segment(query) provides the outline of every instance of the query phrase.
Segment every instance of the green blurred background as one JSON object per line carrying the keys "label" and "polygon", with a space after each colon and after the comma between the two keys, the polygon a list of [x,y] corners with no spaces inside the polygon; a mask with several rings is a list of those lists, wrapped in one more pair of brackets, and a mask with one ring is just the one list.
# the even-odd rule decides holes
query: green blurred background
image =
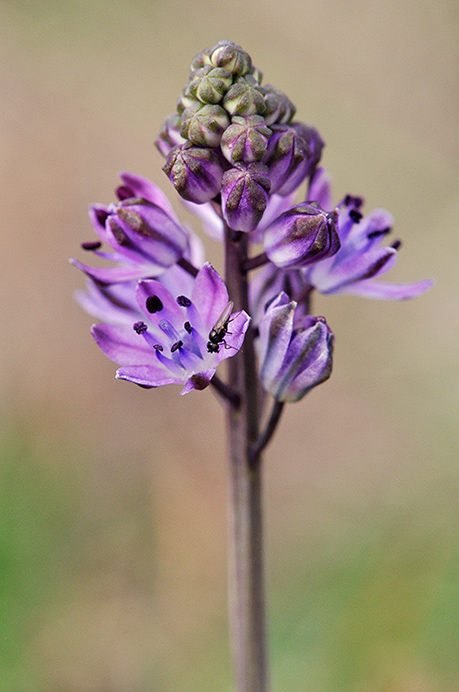
{"label": "green blurred background", "polygon": [[[335,200],[348,192],[366,195],[367,208],[389,207],[405,245],[390,279],[408,282],[434,276],[436,287],[412,303],[373,302],[351,297],[318,297],[315,312],[325,314],[336,335],[335,372],[328,383],[288,410],[266,458],[266,544],[273,688],[277,692],[452,692],[458,689],[459,633],[458,311],[457,62],[458,5],[455,1],[407,0],[244,1],[201,3],[136,0],[1,1],[0,6],[1,263],[0,670],[0,692],[227,692],[231,689],[226,610],[226,476],[222,414],[211,390],[180,397],[175,387],[149,392],[114,379],[114,365],[101,355],[87,331],[92,320],[73,302],[72,293],[85,281],[67,261],[92,234],[87,215],[88,202],[109,202],[121,168],[150,177],[174,197],[153,142],[163,118],[174,108],[194,54],[222,38],[231,38],[250,52],[256,65],[297,104],[298,118],[317,126],[327,144],[323,161],[334,177]],[[208,241],[209,257],[220,267],[218,249]]]}

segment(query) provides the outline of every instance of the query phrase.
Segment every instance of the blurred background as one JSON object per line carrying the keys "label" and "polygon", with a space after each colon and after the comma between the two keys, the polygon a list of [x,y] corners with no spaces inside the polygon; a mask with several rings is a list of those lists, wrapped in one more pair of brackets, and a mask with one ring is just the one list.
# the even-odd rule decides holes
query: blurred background
{"label": "blurred background", "polygon": [[[226,475],[222,413],[211,390],[180,397],[178,387],[147,391],[114,379],[115,366],[100,353],[88,332],[91,321],[71,296],[85,278],[67,262],[70,256],[83,257],[78,244],[94,237],[86,214],[89,202],[111,202],[119,169],[148,176],[168,192],[183,220],[189,220],[161,169],[163,162],[153,143],[163,118],[174,109],[194,54],[226,37],[245,47],[268,81],[286,92],[296,104],[298,118],[316,126],[327,143],[323,161],[334,178],[335,201],[348,192],[366,197],[366,209],[388,207],[396,217],[395,235],[405,242],[390,280],[413,281],[433,276],[437,285],[420,299],[404,303],[369,301],[354,297],[318,297],[314,311],[325,315],[336,336],[335,369],[331,380],[289,408],[266,456],[266,548],[273,688],[274,692],[451,692],[458,689],[459,555],[458,225],[457,50],[458,6],[455,1],[302,0],[194,3],[177,0],[53,0],[29,1],[0,2],[0,116],[2,227],[0,238],[1,363],[0,382],[0,692],[223,692],[231,690],[226,607]],[[208,257],[220,267],[219,248],[207,241]]]}

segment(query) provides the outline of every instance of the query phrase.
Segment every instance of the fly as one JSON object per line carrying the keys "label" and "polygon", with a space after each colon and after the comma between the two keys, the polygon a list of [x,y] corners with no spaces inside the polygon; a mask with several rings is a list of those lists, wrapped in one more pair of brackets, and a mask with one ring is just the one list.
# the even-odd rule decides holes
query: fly
{"label": "fly", "polygon": [[207,349],[209,353],[219,353],[220,344],[223,344],[225,348],[232,348],[226,344],[225,337],[229,333],[227,329],[234,304],[232,301],[229,301],[223,311],[216,323],[210,331],[208,336]]}

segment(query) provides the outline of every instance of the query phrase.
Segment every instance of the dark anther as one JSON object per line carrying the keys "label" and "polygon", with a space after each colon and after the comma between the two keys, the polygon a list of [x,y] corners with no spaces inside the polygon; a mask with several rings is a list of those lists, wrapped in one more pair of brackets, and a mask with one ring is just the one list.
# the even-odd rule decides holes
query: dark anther
{"label": "dark anther", "polygon": [[128,186],[124,185],[120,185],[115,191],[117,196],[120,201],[131,198],[135,196],[133,192]]}
{"label": "dark anther", "polygon": [[360,208],[363,204],[363,198],[361,197],[353,196],[349,194],[347,194],[344,199],[344,205],[347,206],[352,206],[355,208]]}
{"label": "dark anther", "polygon": [[171,350],[172,353],[179,349],[183,346],[183,342],[180,340],[179,340],[172,345],[170,350]]}
{"label": "dark anther", "polygon": [[391,228],[390,227],[386,227],[386,228],[380,230],[376,230],[371,232],[367,234],[367,238],[370,239],[380,236],[386,235],[390,233],[391,232]]}
{"label": "dark anther", "polygon": [[96,209],[95,211],[95,215],[98,222],[101,226],[105,227],[105,223],[108,216],[109,216],[108,212],[102,209]]}
{"label": "dark anther", "polygon": [[155,313],[161,311],[163,308],[163,304],[159,297],[155,295],[154,295],[147,297],[146,303],[146,307],[149,313]]}
{"label": "dark anther", "polygon": [[102,245],[103,244],[99,241],[88,241],[90,242],[85,242],[81,243],[81,248],[84,250],[89,251],[93,251],[99,249]]}
{"label": "dark anther", "polygon": [[396,250],[397,250],[401,247],[402,243],[402,241],[400,240],[395,240],[391,245],[392,248]]}
{"label": "dark anther", "polygon": [[184,328],[187,332],[187,333],[191,334],[192,333],[192,329],[191,325],[189,321],[186,321],[184,324]]}
{"label": "dark anther", "polygon": [[141,334],[147,331],[147,326],[144,322],[140,321],[134,323],[133,326],[134,331],[138,334]]}
{"label": "dark anther", "polygon": [[157,351],[161,352],[163,351],[163,347],[159,344],[154,344],[153,348]]}
{"label": "dark anther", "polygon": [[186,308],[191,306],[191,304],[192,304],[190,299],[183,295],[179,295],[181,296],[178,296],[176,300],[177,300],[178,305]]}
{"label": "dark anther", "polygon": [[351,218],[354,223],[359,223],[363,216],[360,212],[355,209],[351,209],[351,210],[349,213],[350,218]]}

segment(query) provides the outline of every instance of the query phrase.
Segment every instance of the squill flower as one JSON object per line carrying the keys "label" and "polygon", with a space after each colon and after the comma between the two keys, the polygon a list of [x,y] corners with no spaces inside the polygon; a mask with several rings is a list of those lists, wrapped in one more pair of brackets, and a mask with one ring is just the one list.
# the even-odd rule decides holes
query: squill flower
{"label": "squill flower", "polygon": [[[100,241],[82,243],[83,250],[92,251],[96,256],[118,263],[115,267],[91,267],[73,259],[72,263],[96,281],[103,283],[111,283],[158,276],[181,259],[189,245],[190,234],[180,225],[170,204],[160,190],[151,182],[143,178],[126,173],[120,173],[123,184],[116,190],[120,200],[119,204],[103,205],[91,205],[89,215]],[[112,251],[101,250],[102,243],[108,244]]]}
{"label": "squill flower", "polygon": [[[418,296],[432,286],[433,282],[429,279],[407,284],[374,281],[395,266],[401,242],[397,240],[390,245],[381,247],[381,243],[392,230],[393,218],[389,212],[383,209],[376,209],[366,216],[362,215],[363,198],[347,195],[337,208],[338,215],[337,228],[341,247],[334,256],[321,260],[303,271],[303,279],[322,294],[346,293],[371,298],[402,300]],[[308,199],[324,204],[330,198],[329,183],[323,170],[319,169],[309,189]]]}
{"label": "squill flower", "polygon": [[[138,308],[142,316],[130,326],[123,325],[103,324],[93,326],[92,333],[99,347],[109,358],[121,365],[116,374],[117,379],[124,379],[148,388],[176,383],[185,385],[181,393],[185,394],[193,389],[202,390],[208,386],[220,362],[236,354],[240,349],[251,318],[243,311],[232,313],[225,284],[214,268],[207,262],[199,272],[188,295],[183,294],[181,285],[177,285],[173,294],[160,281],[153,279],[140,281],[135,292]],[[222,314],[226,314],[216,337],[211,338],[211,332],[222,318]]]}
{"label": "squill flower", "polygon": [[299,268],[316,263],[320,260],[333,255],[339,250],[340,243],[336,228],[337,212],[324,212],[318,205],[303,203],[293,207],[276,218],[266,229],[264,233],[264,243],[265,251],[269,259],[279,268]]}
{"label": "squill flower", "polygon": [[295,311],[297,304],[289,299],[285,293],[280,293],[267,308],[259,326],[260,379],[264,388],[279,402],[295,402],[304,397],[311,389],[327,379],[330,375],[332,368],[333,336],[324,318],[307,315],[295,320]]}

